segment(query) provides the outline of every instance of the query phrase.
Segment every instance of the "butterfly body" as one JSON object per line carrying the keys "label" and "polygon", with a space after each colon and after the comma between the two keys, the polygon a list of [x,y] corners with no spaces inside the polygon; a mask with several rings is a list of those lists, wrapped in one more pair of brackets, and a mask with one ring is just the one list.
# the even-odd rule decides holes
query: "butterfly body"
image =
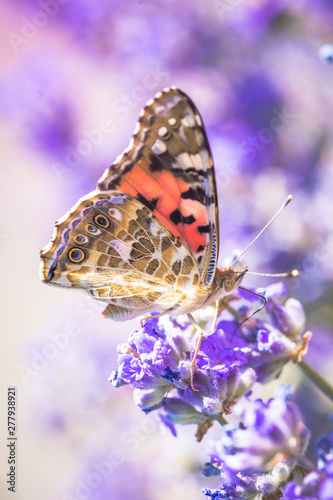
{"label": "butterfly body", "polygon": [[129,146],[106,171],[100,180],[96,190],[81,199],[63,218],[56,222],[55,230],[50,242],[41,252],[41,279],[45,282],[62,286],[86,289],[94,298],[108,303],[103,315],[117,321],[124,321],[153,311],[160,313],[168,312],[172,315],[191,313],[233,291],[243,276],[245,270],[217,270],[219,236],[217,198],[213,163],[208,142],[200,115],[191,100],[177,88],[171,88],[157,94],[142,111]]}

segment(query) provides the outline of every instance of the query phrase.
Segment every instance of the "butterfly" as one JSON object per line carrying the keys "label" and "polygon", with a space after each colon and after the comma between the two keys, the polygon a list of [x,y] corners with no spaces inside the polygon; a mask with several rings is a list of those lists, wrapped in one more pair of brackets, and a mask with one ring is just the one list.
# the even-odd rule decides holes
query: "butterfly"
{"label": "butterfly", "polygon": [[[117,321],[125,321],[155,311],[159,315],[167,313],[173,316],[185,314],[197,325],[191,313],[231,293],[236,289],[247,270],[243,267],[218,269],[219,240],[218,203],[214,167],[210,148],[201,116],[191,99],[175,86],[156,94],[142,110],[129,145],[100,178],[96,190],[81,198],[67,214],[56,222],[51,242],[41,251],[41,278],[43,282],[60,286],[85,289],[93,298],[108,303],[102,315]],[[193,357],[191,368],[193,388]]]}

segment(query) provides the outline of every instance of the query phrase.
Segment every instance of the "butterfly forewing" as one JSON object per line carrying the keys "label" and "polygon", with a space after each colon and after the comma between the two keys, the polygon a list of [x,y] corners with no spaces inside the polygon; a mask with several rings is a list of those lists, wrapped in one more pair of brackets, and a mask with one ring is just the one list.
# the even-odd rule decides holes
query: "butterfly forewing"
{"label": "butterfly forewing", "polygon": [[186,247],[196,261],[200,274],[201,285],[209,287],[214,278],[218,254],[218,214],[214,167],[208,142],[200,114],[189,97],[178,89],[171,88],[157,94],[141,112],[134,134],[129,146],[106,171],[98,183],[98,190],[107,191],[116,189],[129,194],[143,203]]}

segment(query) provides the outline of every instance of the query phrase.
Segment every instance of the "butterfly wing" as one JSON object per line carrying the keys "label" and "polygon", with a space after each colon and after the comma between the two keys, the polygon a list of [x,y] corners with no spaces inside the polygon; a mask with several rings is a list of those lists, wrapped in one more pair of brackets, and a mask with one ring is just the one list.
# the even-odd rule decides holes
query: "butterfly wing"
{"label": "butterfly wing", "polygon": [[157,94],[154,99],[150,100],[142,111],[129,146],[105,172],[98,184],[99,191],[119,190],[138,199],[155,214],[158,218],[186,247],[196,262],[200,273],[200,281],[203,286],[209,287],[214,279],[218,255],[219,233],[217,197],[213,162],[208,141],[200,114],[189,97],[177,88],[173,87]]}
{"label": "butterfly wing", "polygon": [[147,207],[131,195],[117,191],[110,191],[106,193],[95,191],[80,200],[63,218],[56,222],[55,230],[50,242],[41,252],[41,279],[45,282],[59,285],[86,289],[93,297],[109,303],[103,314],[115,320],[127,320],[154,310],[163,312],[171,309],[184,300],[184,287],[199,283],[199,271],[193,258],[177,237],[172,234]]}

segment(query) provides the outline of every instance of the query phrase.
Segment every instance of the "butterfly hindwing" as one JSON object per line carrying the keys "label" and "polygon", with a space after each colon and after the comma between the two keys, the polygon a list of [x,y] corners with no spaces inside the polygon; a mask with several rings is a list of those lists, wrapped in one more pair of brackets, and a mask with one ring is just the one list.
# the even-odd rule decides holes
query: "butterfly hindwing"
{"label": "butterfly hindwing", "polygon": [[129,146],[106,171],[98,183],[98,191],[119,190],[136,198],[144,205],[177,237],[188,250],[196,262],[200,273],[200,281],[203,286],[209,287],[213,281],[218,257],[218,211],[214,169],[210,149],[200,114],[189,97],[177,88],[171,88],[159,93],[142,110]]}
{"label": "butterfly hindwing", "polygon": [[41,252],[42,265],[41,276],[43,281],[69,287],[85,288],[95,298],[109,303],[103,314],[117,320],[126,320],[156,309],[163,311],[171,309],[184,299],[184,287],[199,284],[199,272],[195,261],[180,240],[169,231],[147,207],[131,195],[117,191],[102,192],[96,191],[84,197],[61,219],[57,222],[51,242]]}

